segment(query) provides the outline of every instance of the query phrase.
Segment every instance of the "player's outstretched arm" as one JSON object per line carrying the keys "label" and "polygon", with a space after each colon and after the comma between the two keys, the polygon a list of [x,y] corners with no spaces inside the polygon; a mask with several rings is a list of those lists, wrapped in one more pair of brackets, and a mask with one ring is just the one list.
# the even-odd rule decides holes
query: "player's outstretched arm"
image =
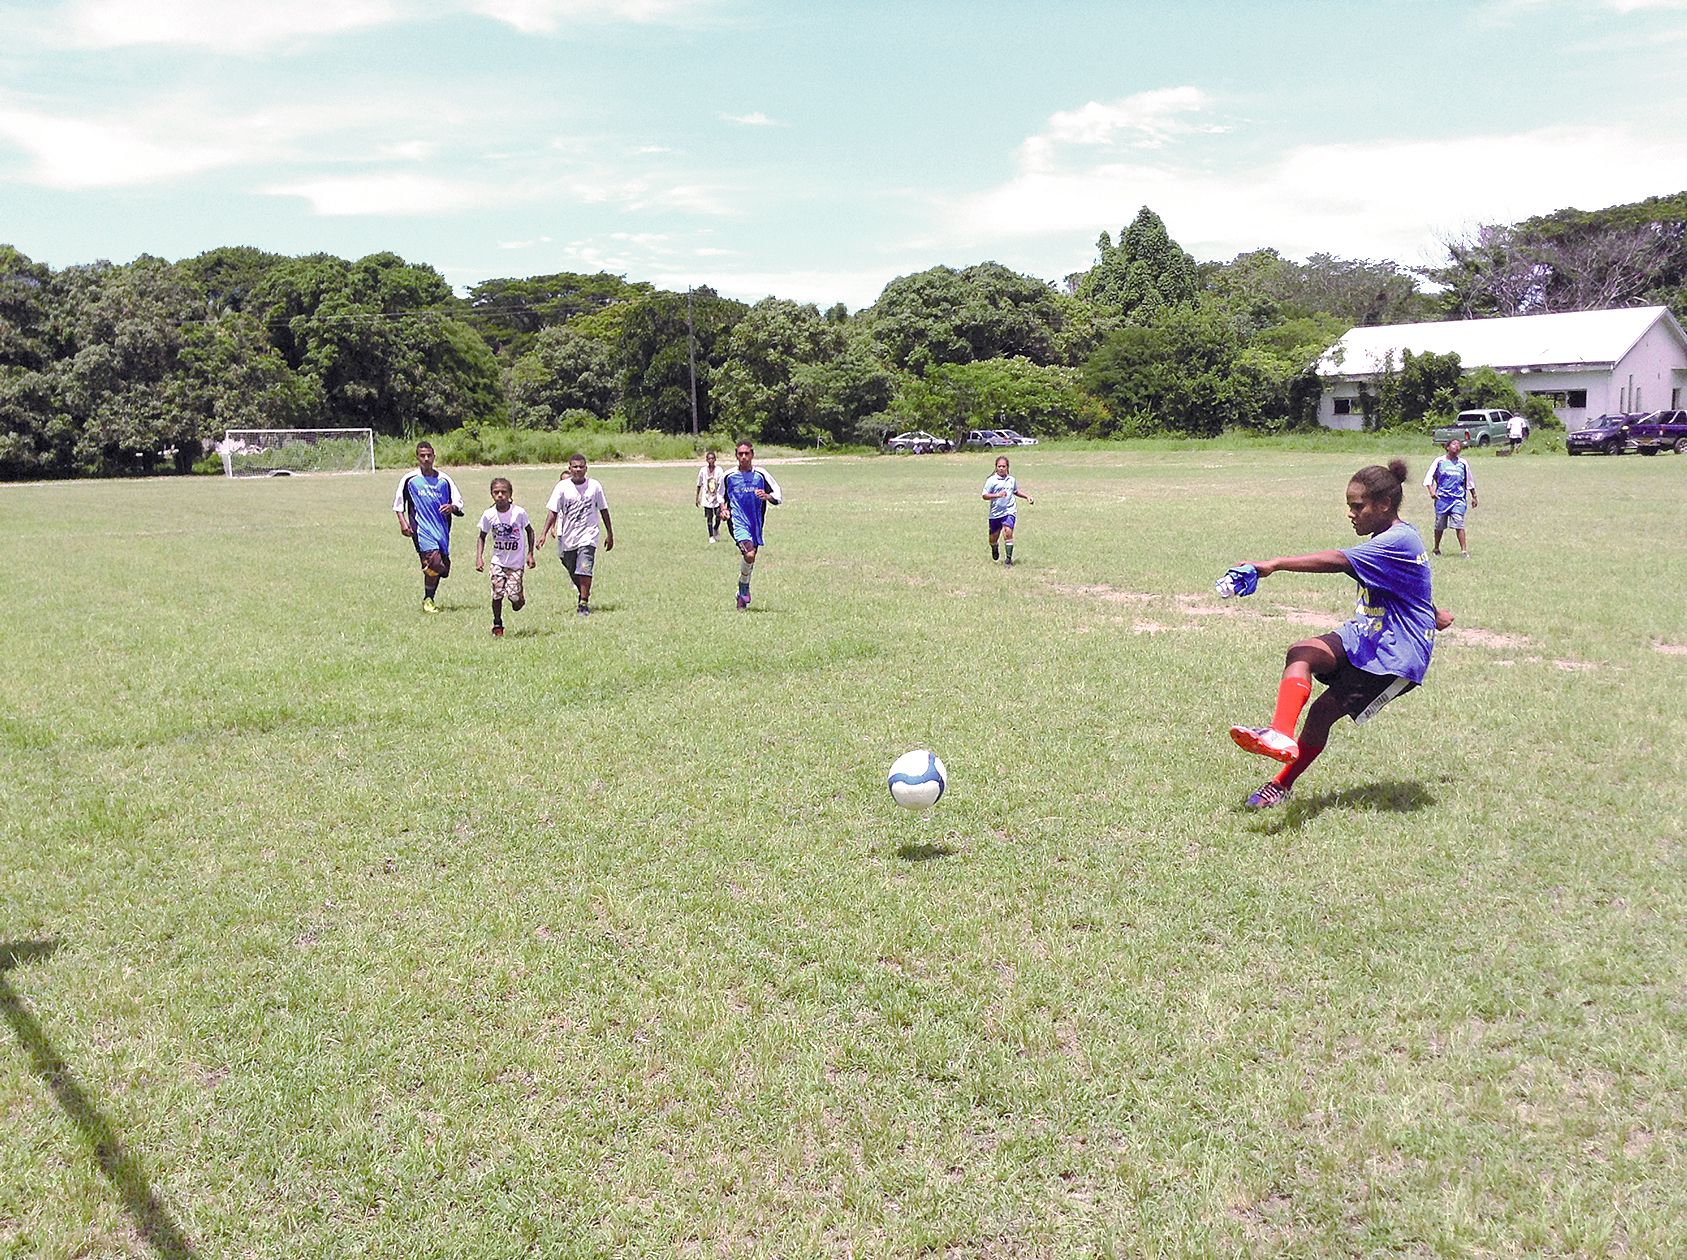
{"label": "player's outstretched arm", "polygon": [[558,514],[554,511],[548,511],[545,522],[533,547],[534,551],[541,549],[550,535],[558,520]]}
{"label": "player's outstretched arm", "polygon": [[614,543],[613,530],[610,514],[608,508],[602,508],[599,513],[603,526],[604,550],[607,552],[613,550]]}
{"label": "player's outstretched arm", "polygon": [[536,567],[536,553],[535,534],[532,526],[529,522],[525,527],[528,552],[526,559],[526,567],[530,569]]}
{"label": "player's outstretched arm", "polygon": [[485,531],[479,531],[477,538],[475,568],[477,572],[484,571],[484,554],[486,534]]}
{"label": "player's outstretched arm", "polygon": [[1345,553],[1334,549],[1302,555],[1250,562],[1261,578],[1278,571],[1310,573],[1345,573],[1352,576],[1353,571]]}
{"label": "player's outstretched arm", "polygon": [[407,537],[413,537],[413,528],[410,520],[406,513],[400,511],[396,513],[401,535]]}

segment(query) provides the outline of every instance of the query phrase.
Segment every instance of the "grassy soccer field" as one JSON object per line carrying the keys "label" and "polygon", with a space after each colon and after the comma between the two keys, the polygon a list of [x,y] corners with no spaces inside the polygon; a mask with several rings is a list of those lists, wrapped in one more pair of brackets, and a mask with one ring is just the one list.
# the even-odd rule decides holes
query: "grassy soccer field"
{"label": "grassy soccer field", "polygon": [[[1438,560],[1435,595],[1460,621],[1440,642],[1428,683],[1360,731],[1345,722],[1284,810],[1249,816],[1238,805],[1271,767],[1229,744],[1227,724],[1267,719],[1284,647],[1347,616],[1351,581],[1278,574],[1251,601],[1218,602],[1210,585],[1232,561],[1345,545],[1344,485],[1359,455],[1214,449],[1022,453],[1019,565],[989,565],[979,496],[987,455],[785,464],[749,613],[734,612],[735,553],[705,546],[689,468],[599,466],[617,528],[583,625],[548,547],[506,639],[494,641],[472,533],[492,470],[456,473],[468,500],[439,617],[421,616],[415,561],[388,511],[397,476],[70,484],[0,489],[0,1015],[0,1254],[23,1256],[950,1256],[1678,1254],[1687,1221],[1687,459],[1478,458],[1471,561]],[[883,781],[894,755],[924,745],[947,760],[952,790],[929,816],[896,810]],[[540,515],[555,470],[514,469],[517,501]],[[1427,531],[1427,504],[1413,484],[1407,514]]]}

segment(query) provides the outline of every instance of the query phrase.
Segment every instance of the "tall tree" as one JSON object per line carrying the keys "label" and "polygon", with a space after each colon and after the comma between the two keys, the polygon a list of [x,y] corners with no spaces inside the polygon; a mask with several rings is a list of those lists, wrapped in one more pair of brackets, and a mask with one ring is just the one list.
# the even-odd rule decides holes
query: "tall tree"
{"label": "tall tree", "polygon": [[629,283],[624,277],[603,272],[593,274],[566,272],[522,278],[499,278],[481,282],[469,289],[465,320],[483,336],[495,352],[513,358],[528,352],[540,331],[655,290],[647,282]]}
{"label": "tall tree", "polygon": [[1098,241],[1098,261],[1080,283],[1078,295],[1095,304],[1100,310],[1137,322],[1147,321],[1170,309],[1193,301],[1196,290],[1196,270],[1193,258],[1172,240],[1160,216],[1144,205],[1130,225],[1123,230],[1117,247],[1104,230]]}
{"label": "tall tree", "polygon": [[620,395],[615,349],[603,340],[581,334],[565,324],[543,328],[533,341],[532,349],[517,360],[508,374],[513,423],[521,428],[558,429],[568,411],[586,411],[601,419],[608,418]]}
{"label": "tall tree", "polygon": [[630,303],[622,328],[619,355],[622,378],[622,404],[629,429],[655,429],[672,433],[688,432],[691,425],[691,366],[694,360],[700,429],[709,430],[716,424],[717,407],[713,392],[716,374],[725,362],[732,330],[748,309],[744,303],[722,298],[706,286],[689,295],[682,293],[658,292]]}
{"label": "tall tree", "polygon": [[940,266],[891,281],[861,318],[894,365],[917,373],[934,364],[967,362],[1017,354],[1038,363],[1051,363],[1056,357],[1055,342],[1062,322],[1062,309],[1051,286],[1040,280],[1014,272],[998,263],[988,261],[959,270]]}

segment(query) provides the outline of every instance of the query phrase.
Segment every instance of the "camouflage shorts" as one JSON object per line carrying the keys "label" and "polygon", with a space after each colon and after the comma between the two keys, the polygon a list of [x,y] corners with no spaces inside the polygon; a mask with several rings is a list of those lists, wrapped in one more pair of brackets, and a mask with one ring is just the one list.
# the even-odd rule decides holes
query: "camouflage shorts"
{"label": "camouflage shorts", "polygon": [[490,570],[490,585],[491,597],[495,599],[509,599],[513,601],[521,601],[524,597],[524,570],[520,568],[506,568],[494,562]]}

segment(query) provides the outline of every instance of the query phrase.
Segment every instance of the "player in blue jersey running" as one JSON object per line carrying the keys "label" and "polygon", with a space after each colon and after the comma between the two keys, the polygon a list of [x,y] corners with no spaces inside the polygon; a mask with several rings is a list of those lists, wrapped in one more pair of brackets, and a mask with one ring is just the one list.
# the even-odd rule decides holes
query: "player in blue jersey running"
{"label": "player in blue jersey running", "polygon": [[423,611],[431,614],[439,611],[434,603],[439,581],[450,573],[449,543],[452,517],[465,515],[461,496],[451,478],[435,469],[435,451],[430,443],[423,441],[416,446],[417,469],[401,480],[393,505],[402,535],[411,539],[420,562],[424,582]]}
{"label": "player in blue jersey running", "polygon": [[1020,488],[1015,478],[1010,475],[1010,460],[1005,456],[996,458],[994,474],[983,484],[982,498],[989,503],[987,518],[987,533],[993,562],[1001,557],[999,543],[1005,545],[1007,566],[1013,566],[1014,532],[1016,523],[1015,498],[1021,498],[1034,505],[1034,499]]}
{"label": "player in blue jersey running", "polygon": [[751,602],[750,583],[759,548],[763,545],[763,530],[766,508],[769,504],[778,505],[782,500],[782,493],[776,481],[764,471],[753,468],[754,448],[748,441],[740,441],[735,448],[737,468],[726,475],[723,485],[723,518],[742,554],[736,607],[742,612]]}
{"label": "player in blue jersey running", "polygon": [[[1249,808],[1268,808],[1284,801],[1298,778],[1324,750],[1332,727],[1343,713],[1362,725],[1394,699],[1422,683],[1430,661],[1435,633],[1452,625],[1453,617],[1432,603],[1429,558],[1417,528],[1398,519],[1408,468],[1397,458],[1386,467],[1372,465],[1357,472],[1346,489],[1347,510],[1354,532],[1369,539],[1351,548],[1252,562],[1259,578],[1275,572],[1344,573],[1358,580],[1355,616],[1334,632],[1300,641],[1288,650],[1272,723],[1267,727],[1231,726],[1230,735],[1241,748],[1285,763],[1282,770],[1247,799]],[[1297,740],[1295,728],[1315,678],[1327,688],[1311,706]]]}

